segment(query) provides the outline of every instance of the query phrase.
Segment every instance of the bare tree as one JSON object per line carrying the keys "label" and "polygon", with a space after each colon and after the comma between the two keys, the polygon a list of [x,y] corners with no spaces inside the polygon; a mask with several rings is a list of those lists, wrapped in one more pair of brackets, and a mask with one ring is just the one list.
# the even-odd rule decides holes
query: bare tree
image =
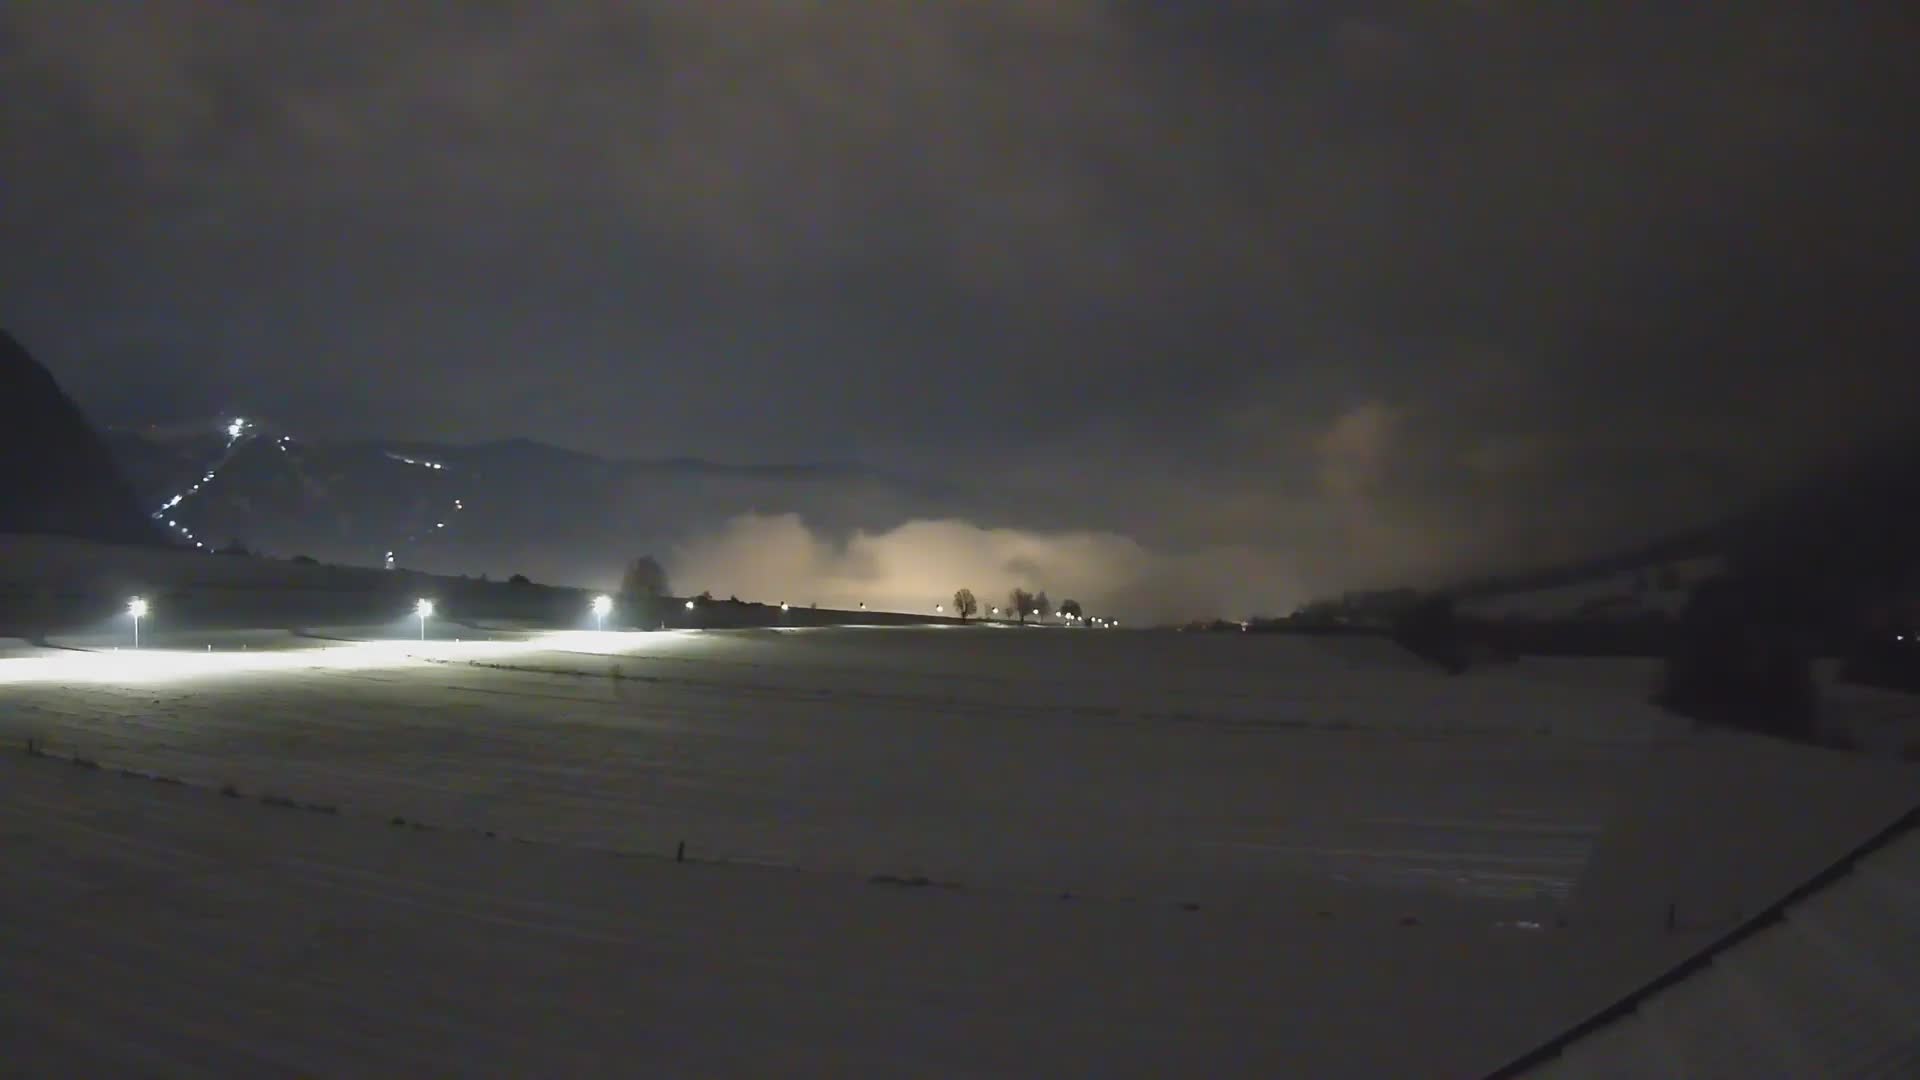
{"label": "bare tree", "polygon": [[1043,618],[1049,615],[1052,609],[1046,592],[1042,589],[1032,600],[1036,615]]}
{"label": "bare tree", "polygon": [[1060,610],[1063,615],[1077,619],[1084,615],[1083,607],[1076,599],[1066,599],[1061,602]]}
{"label": "bare tree", "polygon": [[1010,607],[1017,613],[1020,622],[1024,623],[1026,616],[1032,608],[1035,599],[1033,595],[1023,588],[1015,587],[1009,594]]}
{"label": "bare tree", "polygon": [[965,621],[978,612],[978,602],[972,591],[968,588],[962,587],[956,591],[953,597],[953,604],[955,612]]}

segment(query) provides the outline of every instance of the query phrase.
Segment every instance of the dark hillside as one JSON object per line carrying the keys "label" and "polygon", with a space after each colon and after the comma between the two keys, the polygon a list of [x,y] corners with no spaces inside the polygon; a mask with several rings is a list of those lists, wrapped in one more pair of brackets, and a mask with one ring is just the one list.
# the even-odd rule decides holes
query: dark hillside
{"label": "dark hillside", "polygon": [[0,329],[0,533],[31,533],[70,536],[117,543],[160,544],[163,539],[140,509],[133,492],[118,471],[104,443],[52,377],[10,334]]}

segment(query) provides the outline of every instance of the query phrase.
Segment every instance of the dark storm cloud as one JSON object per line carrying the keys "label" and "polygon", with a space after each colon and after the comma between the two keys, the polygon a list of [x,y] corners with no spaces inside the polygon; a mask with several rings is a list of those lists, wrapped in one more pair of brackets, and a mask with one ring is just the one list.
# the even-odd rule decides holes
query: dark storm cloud
{"label": "dark storm cloud", "polygon": [[310,427],[468,437],[525,434],[611,451],[747,458],[864,457],[952,475],[983,493],[958,511],[981,523],[1117,534],[1162,553],[1258,547],[1300,587],[1573,552],[1706,512],[1795,466],[1911,419],[1916,165],[1907,135],[1913,22],[1890,6],[1453,3],[790,2],[260,6],[178,3],[11,5],[0,18],[5,314],[91,402],[162,369]]}

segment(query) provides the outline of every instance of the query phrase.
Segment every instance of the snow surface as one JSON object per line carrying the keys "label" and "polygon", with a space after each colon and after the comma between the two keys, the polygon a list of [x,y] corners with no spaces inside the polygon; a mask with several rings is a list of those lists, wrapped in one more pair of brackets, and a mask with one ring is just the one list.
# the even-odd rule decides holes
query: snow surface
{"label": "snow surface", "polygon": [[973,884],[1218,902],[1259,902],[1278,881],[1387,884],[1487,897],[1565,896],[1581,868],[1626,762],[1666,720],[1649,710],[1537,679],[1448,680],[1384,643],[1219,639],[1078,632],[931,629],[549,636],[526,642],[405,643],[276,655],[266,645],[245,655],[150,651],[70,656],[11,686],[0,738],[32,738],[97,759],[215,786],[227,783],[387,814],[614,850],[663,852],[683,841],[705,855],[839,872],[921,874]]}
{"label": "snow surface", "polygon": [[[1885,823],[1871,818],[1914,787],[1913,769],[1826,754],[1809,770],[1760,740],[1695,737],[1646,706],[1621,675],[1526,663],[1458,679],[1441,676],[1377,641],[987,629],[500,635],[486,642],[371,643],[273,637],[280,649],[0,655],[0,742],[101,762],[99,771],[9,752],[0,759],[0,833],[9,872],[0,886],[0,1045],[32,1047],[7,1072],[216,1074],[803,1073],[1102,1075],[1473,1075],[1513,1058],[1700,946],[1712,927],[1667,929],[1651,898],[1687,856],[1644,822],[1687,812],[1689,771],[1749,760],[1712,790],[1723,825],[1762,826],[1793,810],[1795,843],[1741,848],[1767,869],[1688,880],[1690,910],[1737,908]],[[187,780],[182,787],[116,775],[121,768]],[[1683,834],[1696,853],[1717,840],[1705,826]],[[339,810],[337,814],[262,805],[260,797]],[[918,888],[871,883],[876,875],[933,882]],[[1771,796],[1790,778],[1793,807]]]}

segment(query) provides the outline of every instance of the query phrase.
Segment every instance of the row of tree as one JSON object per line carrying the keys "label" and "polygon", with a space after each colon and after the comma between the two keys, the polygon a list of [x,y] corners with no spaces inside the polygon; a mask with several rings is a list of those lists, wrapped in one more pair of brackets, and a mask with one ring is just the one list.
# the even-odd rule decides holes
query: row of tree
{"label": "row of tree", "polygon": [[[1017,587],[1009,592],[1008,613],[1016,616],[1023,623],[1030,614],[1037,617],[1044,616],[1051,608],[1050,600],[1044,590],[1036,593]],[[979,613],[979,600],[970,588],[963,587],[956,591],[953,598],[954,611],[964,620],[972,618]],[[1080,603],[1072,598],[1061,602],[1059,613],[1063,616],[1077,619],[1083,617],[1084,612]],[[1000,613],[996,607],[994,614]]]}
{"label": "row of tree", "polygon": [[[635,559],[624,572],[620,591],[623,608],[637,621],[652,622],[661,615],[663,602],[670,592],[668,578],[661,564],[651,555]],[[1023,588],[1014,588],[1009,592],[1007,613],[1016,616],[1022,623],[1030,615],[1041,617],[1053,610],[1048,594],[1043,590],[1036,593]],[[970,588],[962,587],[953,594],[953,611],[964,620],[976,617],[980,611],[980,601]],[[1077,600],[1067,599],[1061,602],[1058,609],[1059,615],[1075,619],[1084,618],[1084,609]]]}

